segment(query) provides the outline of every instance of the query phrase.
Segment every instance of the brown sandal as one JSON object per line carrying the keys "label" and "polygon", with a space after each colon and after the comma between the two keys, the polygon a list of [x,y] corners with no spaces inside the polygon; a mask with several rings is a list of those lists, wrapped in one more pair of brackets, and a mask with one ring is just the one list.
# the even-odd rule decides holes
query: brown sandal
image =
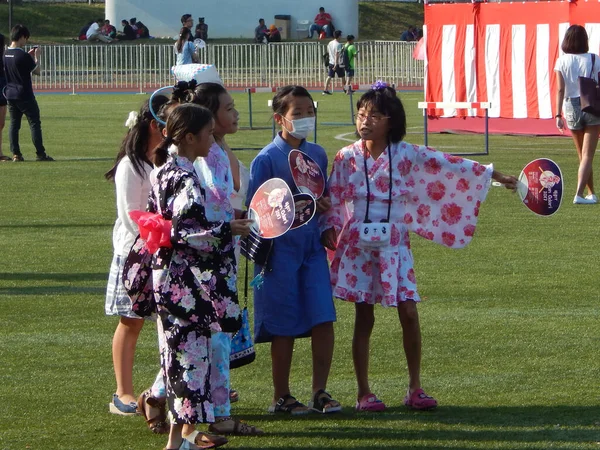
{"label": "brown sandal", "polygon": [[170,431],[170,427],[166,420],[166,399],[158,399],[153,397],[150,390],[145,390],[139,397],[137,402],[138,410],[144,418],[149,428],[153,433],[160,434],[165,434]]}
{"label": "brown sandal", "polygon": [[184,439],[192,443],[198,447],[202,449],[210,449],[219,447],[224,445],[228,443],[228,439],[222,436],[214,434],[206,433],[198,431],[195,431],[184,437]]}
{"label": "brown sandal", "polygon": [[[232,418],[228,418],[228,419],[210,424],[208,430],[212,433],[227,435],[250,436],[256,436],[264,434],[264,432],[258,428],[254,426],[250,425],[238,420]],[[233,421],[233,429],[229,430],[225,430],[219,427],[219,425],[229,421]]]}

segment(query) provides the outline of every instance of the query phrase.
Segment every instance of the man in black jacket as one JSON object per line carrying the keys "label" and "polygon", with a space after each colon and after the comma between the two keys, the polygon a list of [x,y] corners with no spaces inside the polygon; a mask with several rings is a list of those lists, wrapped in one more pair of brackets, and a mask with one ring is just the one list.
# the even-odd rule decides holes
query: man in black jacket
{"label": "man in black jacket", "polygon": [[51,157],[47,155],[43,144],[41,124],[39,107],[33,91],[31,75],[40,75],[41,71],[39,60],[40,50],[37,46],[27,52],[22,48],[27,44],[30,35],[29,30],[24,26],[19,24],[13,27],[10,34],[11,44],[6,50],[3,58],[7,85],[4,92],[8,103],[8,109],[11,119],[9,129],[10,148],[13,155],[13,161],[24,161],[19,144],[19,133],[23,114],[27,117],[30,127],[32,139],[37,154],[36,161],[54,161]]}

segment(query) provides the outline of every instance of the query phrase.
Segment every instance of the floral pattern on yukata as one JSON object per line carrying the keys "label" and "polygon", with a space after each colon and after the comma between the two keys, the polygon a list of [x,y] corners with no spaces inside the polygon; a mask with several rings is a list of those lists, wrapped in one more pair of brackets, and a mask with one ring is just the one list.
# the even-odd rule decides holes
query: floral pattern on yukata
{"label": "floral pattern on yukata", "polygon": [[[392,144],[392,203],[390,220],[392,227],[390,246],[380,249],[366,249],[360,244],[359,227],[365,218],[367,190],[362,143],[359,141],[340,150],[336,155],[328,183],[333,208],[326,215],[325,228],[334,227],[338,234],[338,242],[331,266],[331,279],[335,297],[348,301],[397,306],[398,302],[409,300],[419,301],[408,232],[412,231],[425,238],[451,248],[461,248],[469,243],[474,234],[481,203],[485,198],[490,185],[492,169],[476,162],[404,142]],[[375,222],[387,218],[389,191],[389,147],[375,160],[367,154],[367,169],[371,191],[369,219]]]}
{"label": "floral pattern on yukata", "polygon": [[[162,305],[176,317],[183,318],[197,324],[199,328],[230,332],[236,332],[241,326],[241,311],[238,303],[237,288],[237,276],[232,235],[229,223],[224,221],[211,222],[206,219],[204,193],[191,163],[183,157],[170,158],[157,174],[157,181],[153,186],[149,200],[148,208],[149,212],[161,213],[165,219],[173,221],[171,240],[174,249],[160,248],[155,257],[153,267],[154,290],[157,304]],[[160,210],[160,204],[167,204],[166,212]],[[165,202],[158,201],[164,198]]]}
{"label": "floral pattern on yukata", "polygon": [[[156,174],[156,181],[149,196],[148,211],[162,214],[165,219],[172,220],[171,241],[174,248],[160,248],[153,260],[153,289],[166,344],[161,355],[161,364],[166,377],[166,390],[170,421],[177,423],[211,422],[215,419],[210,388],[211,358],[211,333],[217,331],[237,331],[241,325],[241,313],[237,296],[237,278],[231,230],[228,222],[206,220],[204,192],[194,171],[192,163],[183,157],[170,157],[167,162]],[[160,205],[167,205],[163,211]]]}
{"label": "floral pattern on yukata", "polygon": [[234,218],[234,212],[231,201],[234,191],[233,180],[229,158],[224,150],[218,144],[213,143],[207,156],[198,158],[194,162],[194,167],[205,193],[206,203],[206,216],[208,220],[213,221],[223,220],[228,222]]}
{"label": "floral pattern on yukata", "polygon": [[176,318],[163,307],[158,305],[159,318],[163,328],[166,345],[161,350],[161,364],[164,375],[168,410],[168,418],[170,423],[188,424],[214,422],[214,410],[212,400],[210,380],[211,376],[211,334],[209,330],[199,330],[192,322]]}

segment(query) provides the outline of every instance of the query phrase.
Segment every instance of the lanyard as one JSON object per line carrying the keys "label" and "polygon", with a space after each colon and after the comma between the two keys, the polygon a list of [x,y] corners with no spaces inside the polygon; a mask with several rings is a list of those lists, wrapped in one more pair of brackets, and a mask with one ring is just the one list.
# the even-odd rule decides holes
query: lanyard
{"label": "lanyard", "polygon": [[[365,140],[362,141],[363,157],[364,167],[366,180],[367,194],[367,204],[364,223],[371,223],[371,220],[369,218],[370,194],[370,187],[369,176],[368,172],[366,152],[367,150]],[[392,188],[393,184],[392,179],[392,149],[391,142],[388,142],[388,146],[389,168],[389,181],[388,204],[387,219],[381,221],[389,223],[391,214],[392,194]]]}

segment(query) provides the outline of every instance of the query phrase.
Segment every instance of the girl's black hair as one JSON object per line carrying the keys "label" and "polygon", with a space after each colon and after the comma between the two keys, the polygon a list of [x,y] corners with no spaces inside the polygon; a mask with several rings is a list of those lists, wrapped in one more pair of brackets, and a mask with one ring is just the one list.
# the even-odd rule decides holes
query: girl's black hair
{"label": "girl's black hair", "polygon": [[189,81],[180,81],[175,84],[171,96],[171,100],[175,101],[179,103],[190,103],[192,99],[194,90],[196,88],[197,84],[196,80],[193,79]]}
{"label": "girl's black hair", "polygon": [[[166,123],[169,115],[175,106],[190,102],[193,96],[193,91],[198,83],[194,80],[188,81],[180,81],[175,84],[170,98],[165,102],[157,112],[157,116],[162,122]],[[166,126],[159,122],[159,129],[162,131]]]}
{"label": "girl's black hair", "polygon": [[390,86],[376,89],[371,89],[361,96],[356,105],[357,111],[362,108],[370,108],[375,109],[382,114],[389,117],[389,122],[390,126],[388,138],[392,143],[400,142],[406,134],[406,114],[401,100],[397,97],[395,89]]}
{"label": "girl's black hair", "polygon": [[213,115],[210,110],[202,106],[191,103],[186,103],[175,107],[170,113],[167,120],[166,131],[166,136],[161,143],[154,150],[153,160],[156,166],[161,166],[166,162],[168,155],[168,149],[171,144],[179,145],[188,133],[196,134],[210,123],[213,118]]}
{"label": "girl's black hair", "polygon": [[203,106],[209,109],[213,114],[215,118],[220,107],[219,95],[227,93],[227,90],[221,85],[217,83],[202,83],[196,87],[190,100],[190,102]]}
{"label": "girl's black hair", "polygon": [[176,49],[178,53],[182,53],[183,44],[189,40],[189,36],[191,33],[190,29],[184,26],[180,30],[179,36],[177,41],[176,44]]}
{"label": "girl's black hair", "polygon": [[[146,155],[149,138],[149,131],[150,125],[154,118],[151,113],[148,99],[139,110],[137,123],[131,128],[122,141],[119,153],[118,153],[113,166],[105,175],[106,180],[114,181],[117,167],[121,160],[126,156],[128,156],[133,166],[134,171],[140,176],[144,177],[146,173],[145,164],[152,164]],[[159,110],[167,102],[167,98],[163,96],[158,96],[153,99],[152,107],[155,111]]]}
{"label": "girl's black hair", "polygon": [[272,108],[274,112],[283,115],[287,113],[290,104],[293,97],[308,97],[311,101],[311,105],[313,100],[312,97],[305,87],[294,85],[288,85],[278,90],[272,101]]}

